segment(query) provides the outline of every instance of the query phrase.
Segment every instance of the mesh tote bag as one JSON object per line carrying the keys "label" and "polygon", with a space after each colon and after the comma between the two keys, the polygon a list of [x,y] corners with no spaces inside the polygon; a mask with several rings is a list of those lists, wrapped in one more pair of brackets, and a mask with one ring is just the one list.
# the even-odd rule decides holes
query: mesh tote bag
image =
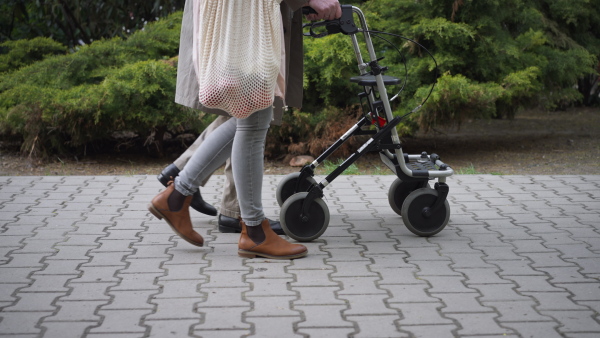
{"label": "mesh tote bag", "polygon": [[281,16],[279,8],[281,0],[194,0],[194,25],[193,60],[199,84],[199,102],[206,107],[221,109],[238,118],[246,118],[254,112],[267,108],[273,104],[274,93],[281,64]]}

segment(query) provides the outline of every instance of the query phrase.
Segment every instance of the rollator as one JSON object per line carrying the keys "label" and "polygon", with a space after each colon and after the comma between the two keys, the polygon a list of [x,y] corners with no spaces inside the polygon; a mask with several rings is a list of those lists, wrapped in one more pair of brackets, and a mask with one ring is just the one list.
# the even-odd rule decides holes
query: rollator
{"label": "rollator", "polygon": [[[404,118],[418,111],[424,102],[402,116],[393,117],[390,103],[397,95],[390,100],[385,86],[395,86],[404,82],[399,78],[383,74],[388,70],[379,63],[384,59],[377,57],[371,39],[372,34],[393,34],[369,31],[363,12],[359,8],[349,5],[342,5],[342,15],[340,19],[322,21],[304,24],[304,28],[310,30],[304,35],[318,38],[328,35],[340,33],[350,37],[356,57],[360,75],[352,77],[350,81],[363,88],[358,95],[361,102],[366,101],[367,113],[363,108],[363,114],[359,121],[311,163],[306,165],[298,172],[285,176],[277,187],[276,197],[281,209],[280,219],[283,229],[288,236],[302,242],[312,241],[324,233],[330,221],[329,209],[323,200],[325,188],[365,153],[377,151],[382,161],[397,177],[390,187],[388,197],[389,203],[393,211],[400,215],[406,227],[414,234],[425,237],[432,236],[442,231],[449,221],[450,209],[447,199],[449,189],[445,179],[454,173],[451,167],[444,163],[437,154],[424,152],[417,154],[403,154],[402,146],[396,127]],[[314,177],[316,168],[352,136],[371,135],[369,139],[320,182],[317,183]],[[363,36],[369,61],[364,62],[359,45],[358,36]],[[312,8],[304,7],[304,14],[309,14]],[[315,29],[320,28],[324,33],[315,33]],[[354,22],[355,14],[358,19],[358,25]],[[432,189],[430,181],[435,182]]]}

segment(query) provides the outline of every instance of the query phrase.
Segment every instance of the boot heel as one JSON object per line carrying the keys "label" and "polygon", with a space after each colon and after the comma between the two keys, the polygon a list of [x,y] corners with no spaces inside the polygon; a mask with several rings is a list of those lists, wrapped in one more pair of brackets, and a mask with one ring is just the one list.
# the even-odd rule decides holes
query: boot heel
{"label": "boot heel", "polygon": [[240,257],[247,258],[256,258],[256,254],[255,254],[241,250],[238,250],[238,254]]}
{"label": "boot heel", "polygon": [[152,204],[148,204],[148,210],[156,217],[160,220],[164,219],[163,218],[163,216],[156,210]]}

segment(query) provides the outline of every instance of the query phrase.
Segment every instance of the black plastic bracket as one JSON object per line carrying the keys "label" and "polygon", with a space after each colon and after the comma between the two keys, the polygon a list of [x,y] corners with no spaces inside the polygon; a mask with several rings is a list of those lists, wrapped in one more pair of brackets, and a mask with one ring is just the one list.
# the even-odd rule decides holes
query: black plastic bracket
{"label": "black plastic bracket", "polygon": [[308,222],[310,213],[310,207],[316,198],[321,198],[324,196],[323,192],[323,188],[324,188],[321,184],[317,184],[312,186],[303,202],[302,209],[300,216],[301,221],[304,223]]}
{"label": "black plastic bracket", "polygon": [[296,193],[300,192],[300,186],[302,182],[303,182],[310,177],[314,177],[314,168],[312,164],[309,164],[304,166],[301,170],[294,189],[294,193]]}
{"label": "black plastic bracket", "polygon": [[447,184],[442,182],[437,182],[434,186],[435,190],[438,192],[438,196],[436,200],[433,205],[429,207],[425,207],[422,212],[424,217],[428,218],[432,216],[442,205],[445,201],[447,197],[449,192],[449,188]]}

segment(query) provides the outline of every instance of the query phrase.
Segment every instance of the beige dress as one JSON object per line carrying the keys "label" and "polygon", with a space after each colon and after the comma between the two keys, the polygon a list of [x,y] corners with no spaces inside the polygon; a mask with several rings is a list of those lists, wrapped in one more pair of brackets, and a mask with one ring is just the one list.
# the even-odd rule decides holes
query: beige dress
{"label": "beige dress", "polygon": [[[285,100],[279,97],[275,99],[274,119],[273,124],[277,125],[281,124],[282,116],[284,109],[284,104],[291,107],[301,107],[302,102],[303,68],[302,23],[302,16],[299,10],[308,1],[304,0],[283,0],[280,7],[284,34],[283,42],[285,59],[285,65],[282,69],[285,75],[285,79],[279,79],[286,84],[280,95],[284,96]],[[175,102],[185,106],[220,115],[229,116],[227,112],[220,110],[203,107],[198,100],[198,93],[199,89],[192,59],[193,29],[193,0],[187,0],[185,5],[181,31],[179,56]]]}

